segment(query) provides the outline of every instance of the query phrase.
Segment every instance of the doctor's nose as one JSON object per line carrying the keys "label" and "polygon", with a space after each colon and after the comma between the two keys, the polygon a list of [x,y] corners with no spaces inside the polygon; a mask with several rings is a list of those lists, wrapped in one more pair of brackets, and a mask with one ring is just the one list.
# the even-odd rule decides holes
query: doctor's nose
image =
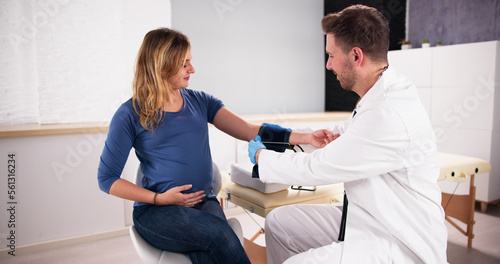
{"label": "doctor's nose", "polygon": [[326,65],[326,69],[329,70],[333,71],[332,63],[330,57],[327,61]]}

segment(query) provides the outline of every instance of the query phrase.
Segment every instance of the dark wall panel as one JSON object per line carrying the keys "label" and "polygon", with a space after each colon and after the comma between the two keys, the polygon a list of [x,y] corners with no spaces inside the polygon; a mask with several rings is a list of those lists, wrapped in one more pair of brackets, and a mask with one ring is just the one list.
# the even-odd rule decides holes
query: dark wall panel
{"label": "dark wall panel", "polygon": [[477,42],[495,40],[500,39],[500,0],[479,0],[475,1],[465,0],[410,0],[409,5],[408,38],[412,43],[413,48],[419,48],[423,39],[428,39],[433,47],[439,39],[445,45]]}
{"label": "dark wall panel", "polygon": [[[406,8],[406,0],[351,0],[344,1],[332,0],[324,0],[324,7],[325,15],[331,13],[337,12],[353,4],[362,4],[373,7],[382,12],[387,19],[388,19],[391,31],[390,42],[390,49],[400,49],[399,41],[404,39],[406,34],[405,30]],[[325,79],[325,111],[352,111],[360,97],[354,92],[349,92],[342,89],[334,74],[330,71],[326,70]],[[325,64],[327,59],[325,55]]]}

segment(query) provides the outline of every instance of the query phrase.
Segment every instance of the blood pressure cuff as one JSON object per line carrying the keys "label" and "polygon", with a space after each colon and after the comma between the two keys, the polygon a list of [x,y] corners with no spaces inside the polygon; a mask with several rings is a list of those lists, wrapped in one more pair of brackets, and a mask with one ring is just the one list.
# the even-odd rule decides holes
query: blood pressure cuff
{"label": "blood pressure cuff", "polygon": [[[266,146],[266,149],[272,150],[278,152],[283,152],[287,149],[292,149],[290,148],[294,147],[289,144],[290,135],[292,130],[288,128],[284,128],[278,125],[274,124],[263,123],[260,128],[258,134],[261,138],[262,143]],[[259,178],[258,171],[258,165],[254,165],[252,172],[252,178]]]}
{"label": "blood pressure cuff", "polygon": [[258,134],[261,138],[262,143],[266,146],[267,149],[273,150],[277,152],[284,152],[288,148],[290,148],[289,140],[291,132],[291,129],[281,127],[281,126],[274,124],[263,123],[260,128]]}

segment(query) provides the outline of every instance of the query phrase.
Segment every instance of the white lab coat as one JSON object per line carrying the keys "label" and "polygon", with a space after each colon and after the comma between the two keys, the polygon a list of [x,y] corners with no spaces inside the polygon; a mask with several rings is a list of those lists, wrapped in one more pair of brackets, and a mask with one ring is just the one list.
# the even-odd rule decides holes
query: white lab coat
{"label": "white lab coat", "polygon": [[389,68],[359,102],[356,109],[356,114],[338,129],[342,135],[324,148],[310,153],[278,153],[267,150],[262,151],[259,158],[259,172],[261,181],[298,185],[323,185],[343,182],[349,202],[342,263],[446,263],[447,230],[444,224],[444,212],[441,206],[441,193],[437,183],[440,168],[437,159],[437,150],[434,133],[425,110],[419,100],[416,88],[404,77],[397,74],[393,69]]}

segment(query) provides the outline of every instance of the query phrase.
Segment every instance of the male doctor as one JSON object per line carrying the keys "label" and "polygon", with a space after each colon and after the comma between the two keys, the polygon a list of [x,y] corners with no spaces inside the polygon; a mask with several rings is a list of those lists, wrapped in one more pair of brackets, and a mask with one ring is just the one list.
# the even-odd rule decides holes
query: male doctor
{"label": "male doctor", "polygon": [[[290,205],[273,210],[266,218],[266,245],[269,264],[284,263],[420,263],[446,263],[447,230],[444,224],[444,212],[441,206],[441,193],[437,183],[439,172],[435,137],[427,115],[418,97],[416,88],[409,80],[398,74],[388,65],[389,29],[387,19],[376,9],[356,4],[337,13],[325,16],[322,21],[323,30],[327,37],[326,52],[329,56],[326,67],[334,73],[344,89],[356,92],[361,97],[352,116],[343,126],[338,128],[339,137],[324,148],[310,153],[280,153],[265,149],[259,137],[251,141],[249,148],[250,159],[257,165],[261,181],[294,185],[323,185],[343,182],[348,202],[343,211],[334,205]],[[345,232],[345,238],[339,239],[339,232]],[[346,226],[344,231],[341,227],[342,217]]]}

